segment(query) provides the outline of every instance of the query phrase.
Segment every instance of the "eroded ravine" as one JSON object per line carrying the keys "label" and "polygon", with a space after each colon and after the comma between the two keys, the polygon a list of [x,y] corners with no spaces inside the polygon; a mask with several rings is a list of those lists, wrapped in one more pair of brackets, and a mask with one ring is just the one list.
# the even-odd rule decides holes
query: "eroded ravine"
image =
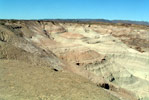
{"label": "eroded ravine", "polygon": [[[57,23],[53,22],[35,21],[19,21],[14,23],[10,22],[6,22],[2,27],[6,27],[2,29],[6,29],[5,33],[9,33],[13,34],[15,33],[12,40],[8,38],[5,39],[3,35],[4,33],[0,36],[1,41],[11,41],[10,45],[11,44],[18,48],[22,49],[33,54],[34,60],[30,61],[40,65],[49,66],[47,65],[55,66],[54,68],[59,70],[63,69],[77,74],[82,76],[90,80],[95,83],[99,86],[107,89],[108,92],[114,95],[123,100],[134,100],[136,96],[139,100],[147,100],[149,92],[149,68],[147,67],[149,64],[149,54],[147,41],[148,41],[149,30],[147,28],[133,27],[134,26],[127,27],[123,26],[101,25],[91,25],[75,23],[63,23],[59,22]],[[138,44],[135,42],[141,40]]]}

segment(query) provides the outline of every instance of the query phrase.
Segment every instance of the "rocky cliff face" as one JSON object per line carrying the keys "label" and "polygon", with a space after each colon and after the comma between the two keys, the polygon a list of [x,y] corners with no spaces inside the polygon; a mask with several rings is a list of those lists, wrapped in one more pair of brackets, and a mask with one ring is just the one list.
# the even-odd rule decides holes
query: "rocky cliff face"
{"label": "rocky cliff face", "polygon": [[111,94],[122,100],[148,100],[149,98],[149,61],[149,26],[125,25],[115,25],[111,24],[107,25],[101,24],[94,24],[72,23],[57,22],[39,21],[1,21],[0,30],[0,58],[3,59],[17,60],[29,63],[35,66],[44,66],[50,67],[56,70],[61,70],[75,73],[84,77],[94,83],[100,88],[101,87]]}

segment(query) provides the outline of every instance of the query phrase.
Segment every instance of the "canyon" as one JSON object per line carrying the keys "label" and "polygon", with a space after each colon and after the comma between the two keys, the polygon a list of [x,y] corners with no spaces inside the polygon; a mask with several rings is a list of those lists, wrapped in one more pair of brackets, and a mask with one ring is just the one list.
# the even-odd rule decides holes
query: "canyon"
{"label": "canyon", "polygon": [[118,23],[114,24],[110,23],[94,23],[72,22],[59,21],[29,20],[0,20],[0,99],[3,100],[149,100],[149,39],[149,26],[143,25],[128,24]]}

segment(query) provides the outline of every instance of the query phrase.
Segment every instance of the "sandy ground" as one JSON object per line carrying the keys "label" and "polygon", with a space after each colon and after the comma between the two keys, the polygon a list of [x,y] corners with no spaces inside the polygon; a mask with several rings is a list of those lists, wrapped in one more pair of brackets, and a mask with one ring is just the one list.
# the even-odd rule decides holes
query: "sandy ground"
{"label": "sandy ground", "polygon": [[56,71],[48,67],[39,66],[35,66],[28,64],[24,62],[13,60],[0,60],[0,100],[118,100],[118,99],[112,96],[101,88],[99,88],[94,84],[83,78],[77,75],[68,72]]}

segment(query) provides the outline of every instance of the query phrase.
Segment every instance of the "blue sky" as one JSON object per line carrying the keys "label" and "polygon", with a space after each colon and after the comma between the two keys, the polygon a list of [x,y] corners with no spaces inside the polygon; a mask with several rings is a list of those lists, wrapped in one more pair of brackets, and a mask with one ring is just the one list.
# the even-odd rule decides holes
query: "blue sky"
{"label": "blue sky", "polygon": [[145,21],[149,21],[149,0],[0,0],[0,19],[47,19],[45,18],[55,19],[60,18],[65,19],[69,18],[70,19],[76,19],[80,18],[85,19],[85,18],[98,19],[102,18],[105,19],[110,19],[115,20],[113,19],[130,20]]}

